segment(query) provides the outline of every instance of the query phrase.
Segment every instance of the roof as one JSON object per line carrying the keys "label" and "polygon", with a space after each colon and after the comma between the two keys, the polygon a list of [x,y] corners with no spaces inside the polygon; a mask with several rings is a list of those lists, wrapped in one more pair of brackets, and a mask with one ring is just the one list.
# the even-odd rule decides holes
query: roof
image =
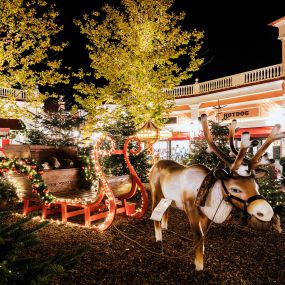
{"label": "roof", "polygon": [[277,26],[283,22],[284,22],[285,25],[285,16],[281,18],[280,18],[269,24],[271,26]]}
{"label": "roof", "polygon": [[268,137],[271,132],[271,131],[273,127],[271,126],[266,126],[264,127],[246,128],[239,128],[237,132],[235,134],[235,138],[241,138],[242,133],[245,132],[249,132],[251,138],[264,138]]}
{"label": "roof", "polygon": [[0,128],[8,128],[12,130],[21,130],[23,128],[20,120],[16,119],[0,119]]}

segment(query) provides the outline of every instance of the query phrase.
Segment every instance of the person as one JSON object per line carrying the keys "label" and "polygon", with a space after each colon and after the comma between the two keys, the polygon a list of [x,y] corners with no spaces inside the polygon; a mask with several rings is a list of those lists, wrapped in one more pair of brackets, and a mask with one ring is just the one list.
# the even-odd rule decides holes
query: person
{"label": "person", "polygon": [[187,154],[185,146],[182,146],[181,153],[181,158],[184,158],[186,155]]}
{"label": "person", "polygon": [[181,153],[181,148],[180,150],[179,145],[176,145],[175,152],[175,161],[180,161]]}

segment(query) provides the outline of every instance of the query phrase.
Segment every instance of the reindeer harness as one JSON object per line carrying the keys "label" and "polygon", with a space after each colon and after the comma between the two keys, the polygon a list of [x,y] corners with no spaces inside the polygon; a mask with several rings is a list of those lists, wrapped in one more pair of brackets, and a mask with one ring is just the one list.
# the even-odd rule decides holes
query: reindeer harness
{"label": "reindeer harness", "polygon": [[226,195],[225,199],[224,200],[234,206],[237,207],[233,201],[234,200],[235,200],[243,204],[244,205],[243,210],[245,212],[248,214],[247,209],[248,205],[253,202],[253,201],[263,199],[261,200],[266,200],[266,198],[260,194],[249,197],[247,200],[244,200],[229,193],[229,192],[225,184],[223,179],[221,179],[222,186],[224,191]]}
{"label": "reindeer harness", "polygon": [[[208,173],[208,174],[203,181],[200,187],[195,201],[195,205],[203,207],[204,206],[208,195],[211,188],[218,179],[214,176],[214,172],[212,169],[212,171]],[[243,204],[243,211],[248,214],[247,209],[248,205],[254,201],[259,199],[266,200],[266,198],[260,194],[252,196],[246,200],[244,200],[231,194],[230,193],[227,188],[225,184],[224,179],[220,179],[225,195],[225,196],[224,200],[232,205],[237,208],[238,208],[236,204],[232,201],[234,200],[242,204]]]}

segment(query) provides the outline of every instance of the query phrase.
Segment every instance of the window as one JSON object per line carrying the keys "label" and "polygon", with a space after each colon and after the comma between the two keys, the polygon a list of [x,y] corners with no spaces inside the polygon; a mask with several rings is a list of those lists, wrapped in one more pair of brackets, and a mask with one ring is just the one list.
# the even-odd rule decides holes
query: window
{"label": "window", "polygon": [[177,124],[177,117],[170,117],[168,118],[167,119],[166,124]]}

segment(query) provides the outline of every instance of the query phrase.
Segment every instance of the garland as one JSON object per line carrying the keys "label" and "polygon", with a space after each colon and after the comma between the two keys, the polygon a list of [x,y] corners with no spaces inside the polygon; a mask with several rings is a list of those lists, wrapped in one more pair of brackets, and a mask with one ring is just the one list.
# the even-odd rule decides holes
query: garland
{"label": "garland", "polygon": [[51,194],[47,188],[47,186],[44,182],[42,176],[44,172],[41,164],[33,159],[29,158],[23,158],[9,159],[1,156],[0,161],[0,173],[6,173],[10,174],[15,173],[22,174],[26,174],[28,178],[31,182],[32,188],[32,193],[38,194],[40,198],[44,203],[48,204],[54,201],[55,197]]}
{"label": "garland", "polygon": [[93,157],[92,156],[93,147],[85,147],[80,149],[79,148],[79,153],[78,155],[81,160],[81,173],[85,180],[85,181],[89,183],[91,191],[98,192],[99,188],[99,180],[96,174],[95,167],[95,162]]}

